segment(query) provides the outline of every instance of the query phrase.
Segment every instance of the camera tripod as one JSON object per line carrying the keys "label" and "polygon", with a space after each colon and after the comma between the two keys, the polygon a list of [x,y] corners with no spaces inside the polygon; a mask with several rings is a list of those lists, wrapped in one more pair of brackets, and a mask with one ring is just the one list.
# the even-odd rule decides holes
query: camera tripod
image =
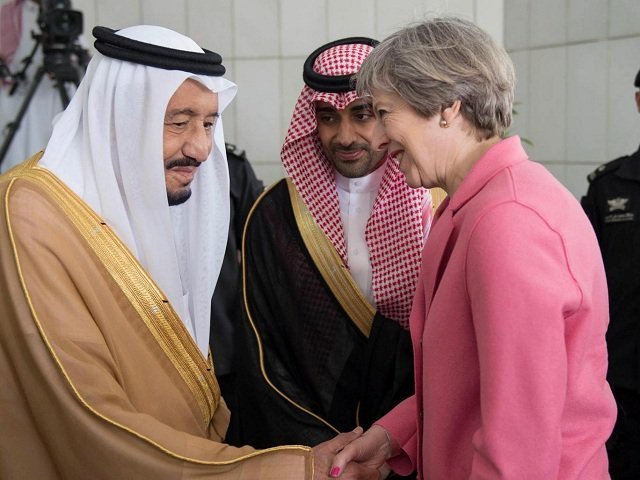
{"label": "camera tripod", "polygon": [[[79,67],[73,65],[69,50],[60,50],[55,48],[47,49],[43,48],[43,63],[38,67],[14,120],[5,126],[6,136],[0,149],[0,166],[3,161],[14,137],[20,126],[24,116],[27,111],[31,101],[43,78],[47,73],[53,81],[59,93],[63,109],[68,106],[70,99],[67,87],[73,85],[77,88],[80,81]],[[25,81],[26,71],[32,63],[34,55],[41,44],[39,35],[33,35],[36,42],[30,54],[23,60],[24,65],[20,72],[14,75],[14,81],[8,95],[13,95],[20,81]],[[84,68],[83,58],[87,53],[79,47],[76,52],[81,61],[82,68]]]}

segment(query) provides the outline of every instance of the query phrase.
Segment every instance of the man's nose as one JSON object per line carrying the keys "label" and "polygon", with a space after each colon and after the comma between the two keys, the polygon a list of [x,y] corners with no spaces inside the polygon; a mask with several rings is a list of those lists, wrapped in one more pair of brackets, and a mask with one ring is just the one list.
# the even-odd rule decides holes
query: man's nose
{"label": "man's nose", "polygon": [[342,122],[340,126],[337,134],[336,139],[339,144],[343,146],[348,146],[353,144],[357,139],[357,134],[355,128],[348,122]]}
{"label": "man's nose", "polygon": [[200,126],[193,129],[186,140],[183,148],[183,152],[185,156],[195,159],[196,161],[203,162],[208,158],[212,145],[210,132],[202,126]]}

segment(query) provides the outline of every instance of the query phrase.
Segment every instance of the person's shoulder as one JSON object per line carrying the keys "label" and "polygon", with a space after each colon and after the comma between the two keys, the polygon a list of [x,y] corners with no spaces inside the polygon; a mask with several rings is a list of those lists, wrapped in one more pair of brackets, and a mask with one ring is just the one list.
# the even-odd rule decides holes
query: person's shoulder
{"label": "person's shoulder", "polygon": [[61,219],[65,216],[64,206],[60,204],[67,198],[61,199],[55,194],[64,193],[59,190],[52,190],[47,183],[49,180],[46,175],[42,175],[42,169],[34,169],[31,174],[3,175],[0,182],[0,194],[2,198],[2,206],[3,212],[16,238],[29,237],[46,237],[51,234],[51,231],[64,229]]}
{"label": "person's shoulder", "polygon": [[629,158],[628,154],[605,163],[599,166],[592,172],[587,176],[588,181],[591,183],[607,176],[617,171],[625,162]]}
{"label": "person's shoulder", "polygon": [[248,162],[247,156],[245,151],[240,149],[236,145],[229,143],[225,143],[226,152],[228,161],[244,162]]}

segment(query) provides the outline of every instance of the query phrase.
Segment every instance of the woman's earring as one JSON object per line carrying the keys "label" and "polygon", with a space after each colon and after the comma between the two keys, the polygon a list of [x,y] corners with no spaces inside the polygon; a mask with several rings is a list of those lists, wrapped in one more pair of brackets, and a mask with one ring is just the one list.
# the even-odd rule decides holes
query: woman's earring
{"label": "woman's earring", "polygon": [[449,126],[448,122],[445,119],[441,119],[439,123],[439,126],[442,128],[448,128]]}

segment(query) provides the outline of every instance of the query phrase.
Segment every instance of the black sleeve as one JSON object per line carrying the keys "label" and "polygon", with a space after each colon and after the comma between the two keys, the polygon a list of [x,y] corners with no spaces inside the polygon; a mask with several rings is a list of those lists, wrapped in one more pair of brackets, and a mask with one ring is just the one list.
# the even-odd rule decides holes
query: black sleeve
{"label": "black sleeve", "polygon": [[246,219],[256,199],[262,192],[264,188],[262,181],[257,178],[253,169],[243,152],[241,155],[227,151],[227,157],[229,166],[232,208],[234,213],[232,219],[234,223],[233,228],[236,237],[237,245],[241,245],[242,233]]}

